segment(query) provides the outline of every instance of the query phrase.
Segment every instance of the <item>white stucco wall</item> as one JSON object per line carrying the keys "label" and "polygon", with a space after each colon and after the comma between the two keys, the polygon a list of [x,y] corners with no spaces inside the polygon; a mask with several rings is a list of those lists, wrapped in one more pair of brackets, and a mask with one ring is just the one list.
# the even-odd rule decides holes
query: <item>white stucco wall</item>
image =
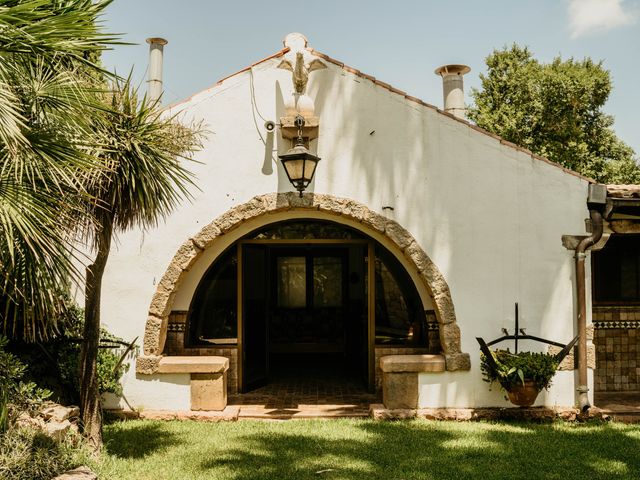
{"label": "white stucco wall", "polygon": [[[437,265],[449,284],[462,336],[462,350],[471,354],[472,371],[420,375],[420,406],[473,406],[506,405],[501,393],[481,381],[477,335],[490,340],[500,335],[503,327],[513,330],[513,310],[516,300],[520,306],[520,326],[529,333],[565,343],[575,335],[574,276],[572,253],[561,246],[561,234],[584,234],[587,182],[556,167],[535,159],[469,127],[329,63],[327,69],[311,73],[308,92],[314,100],[320,121],[320,137],[311,144],[322,158],[309,191],[354,199],[380,213],[389,214],[382,206],[393,206],[392,217],[408,230]],[[291,146],[277,133],[268,135],[263,126],[265,119],[278,121],[291,90],[291,72],[276,68],[281,59],[271,59],[175,106],[186,120],[203,121],[210,133],[190,169],[195,173],[200,190],[193,190],[194,200],[181,204],[167,220],[148,232],[132,231],[120,235],[109,260],[103,283],[102,318],[108,329],[126,339],[142,338],[150,301],[158,282],[179,246],[217,216],[258,194],[293,190],[275,157]],[[137,377],[132,366],[124,382],[124,393],[131,406],[184,408],[190,397],[183,378]],[[540,395],[539,401],[549,405],[574,405],[573,372],[559,372],[550,391]],[[176,298],[176,309],[187,309],[197,279],[195,275]],[[216,252],[210,251],[191,271],[203,273]]]}

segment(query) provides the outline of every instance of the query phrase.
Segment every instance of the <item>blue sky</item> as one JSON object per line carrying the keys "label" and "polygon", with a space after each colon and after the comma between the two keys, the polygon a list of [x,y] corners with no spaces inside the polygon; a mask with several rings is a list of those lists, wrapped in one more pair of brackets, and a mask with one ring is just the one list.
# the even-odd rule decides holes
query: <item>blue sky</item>
{"label": "blue sky", "polygon": [[478,75],[485,70],[484,59],[493,49],[516,43],[529,46],[538,60],[547,61],[558,55],[580,59],[586,56],[602,61],[613,77],[614,90],[604,110],[615,117],[614,131],[640,155],[640,131],[637,118],[640,107],[638,88],[640,73],[640,0],[525,0],[389,1],[303,0],[289,1],[121,0],[114,0],[104,19],[108,31],[124,33],[123,39],[136,45],[118,46],[104,55],[105,65],[123,75],[133,68],[135,81],[144,82],[148,51],[146,37],[161,36],[170,42],[165,48],[165,104],[182,99],[213,84],[218,80],[281,49],[285,34],[296,31],[306,34],[310,46],[430,103],[442,106],[441,81],[432,71],[438,66],[449,63],[465,63],[473,69],[465,78],[466,91],[480,83]]}

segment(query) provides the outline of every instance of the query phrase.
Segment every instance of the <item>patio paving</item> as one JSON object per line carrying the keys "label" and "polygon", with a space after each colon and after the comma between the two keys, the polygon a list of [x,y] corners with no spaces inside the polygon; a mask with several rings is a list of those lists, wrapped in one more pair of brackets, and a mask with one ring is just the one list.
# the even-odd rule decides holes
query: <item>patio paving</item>
{"label": "patio paving", "polygon": [[633,423],[640,422],[640,392],[595,392],[594,404],[616,420]]}
{"label": "patio paving", "polygon": [[229,405],[240,407],[239,418],[277,418],[358,417],[369,417],[369,404],[380,403],[381,396],[367,391],[360,379],[344,371],[339,364],[325,364],[318,365],[302,363],[277,371],[267,384],[248,393],[229,396]]}

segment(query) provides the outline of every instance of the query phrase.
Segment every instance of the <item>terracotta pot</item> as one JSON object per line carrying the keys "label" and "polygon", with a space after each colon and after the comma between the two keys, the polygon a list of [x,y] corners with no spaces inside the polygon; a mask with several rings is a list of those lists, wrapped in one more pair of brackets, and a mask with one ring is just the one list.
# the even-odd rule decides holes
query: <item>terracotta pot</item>
{"label": "terracotta pot", "polygon": [[539,391],[533,381],[525,381],[524,384],[518,383],[514,385],[507,391],[509,399],[514,405],[521,406],[531,406],[535,401],[539,393]]}

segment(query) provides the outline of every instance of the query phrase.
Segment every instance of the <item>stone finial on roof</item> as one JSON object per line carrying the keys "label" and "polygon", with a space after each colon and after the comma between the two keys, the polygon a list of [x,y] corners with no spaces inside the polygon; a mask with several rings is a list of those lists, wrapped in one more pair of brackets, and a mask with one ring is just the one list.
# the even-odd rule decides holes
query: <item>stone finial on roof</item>
{"label": "stone finial on roof", "polygon": [[283,41],[284,46],[290,48],[291,51],[295,52],[303,50],[307,47],[308,43],[306,36],[300,33],[294,32],[288,34]]}
{"label": "stone finial on roof", "polygon": [[314,123],[315,108],[313,100],[306,93],[306,89],[309,78],[309,74],[314,71],[327,68],[326,64],[314,56],[307,48],[308,41],[306,37],[299,33],[290,33],[285,38],[283,43],[289,50],[277,68],[288,70],[292,73],[292,81],[293,91],[290,97],[285,96],[285,117],[289,117],[293,118],[298,115],[302,115],[309,122]]}

